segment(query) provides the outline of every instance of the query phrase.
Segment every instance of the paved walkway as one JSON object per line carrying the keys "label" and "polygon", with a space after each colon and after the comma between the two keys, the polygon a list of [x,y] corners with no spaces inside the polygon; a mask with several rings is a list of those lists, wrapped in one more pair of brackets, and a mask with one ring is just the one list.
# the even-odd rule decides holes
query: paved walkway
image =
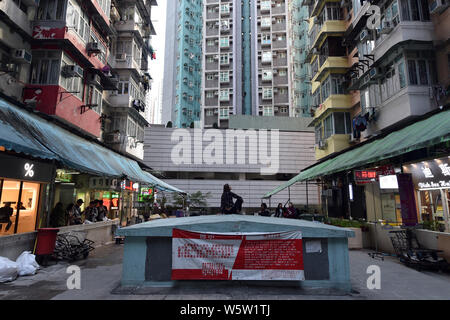
{"label": "paved walkway", "polygon": [[[371,259],[368,255],[366,250],[350,251],[351,279],[353,290],[352,294],[341,296],[319,295],[306,294],[298,289],[286,287],[269,288],[258,286],[250,286],[239,283],[211,287],[204,284],[170,289],[166,288],[150,288],[142,294],[111,294],[119,285],[121,276],[122,266],[123,245],[117,245],[113,244],[96,249],[87,260],[77,262],[81,269],[81,290],[68,290],[66,284],[69,275],[65,272],[69,263],[61,263],[42,269],[34,276],[20,277],[13,282],[0,284],[0,300],[7,299],[58,299],[123,300],[127,299],[134,300],[176,300],[186,299],[193,300],[235,300],[259,299],[272,300],[335,299],[354,300],[377,299],[450,299],[450,274],[446,274],[431,272],[420,272],[402,265],[396,258],[388,256],[384,261]],[[381,269],[381,289],[368,290],[366,284],[368,276],[366,272],[368,265],[378,265]]]}

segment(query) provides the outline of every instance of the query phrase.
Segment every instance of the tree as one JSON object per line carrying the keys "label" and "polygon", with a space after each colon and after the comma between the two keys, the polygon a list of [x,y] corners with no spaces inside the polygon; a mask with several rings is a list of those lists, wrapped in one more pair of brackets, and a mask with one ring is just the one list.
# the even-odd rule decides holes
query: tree
{"label": "tree", "polygon": [[211,192],[206,192],[208,193],[204,194],[200,191],[198,191],[193,193],[185,195],[180,194],[176,194],[173,196],[174,202],[174,204],[178,207],[180,207],[185,208],[188,204],[190,208],[202,208],[207,207],[207,203],[206,199],[211,197]]}

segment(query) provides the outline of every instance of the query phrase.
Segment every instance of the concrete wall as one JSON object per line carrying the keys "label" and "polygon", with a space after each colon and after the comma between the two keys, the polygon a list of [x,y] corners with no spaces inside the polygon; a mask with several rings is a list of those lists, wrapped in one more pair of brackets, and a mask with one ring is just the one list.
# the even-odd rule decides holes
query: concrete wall
{"label": "concrete wall", "polygon": [[[114,232],[119,223],[117,219],[112,221],[100,222],[89,225],[77,225],[58,228],[60,229],[59,234],[63,233],[64,234],[71,232],[82,232],[86,238],[95,242],[94,245],[96,247],[113,242]],[[0,237],[0,256],[10,259],[15,261],[20,254],[25,251],[33,251],[37,234],[38,231],[26,233],[6,236]]]}
{"label": "concrete wall", "polygon": [[420,244],[425,247],[431,249],[439,250],[443,250],[442,256],[450,263],[450,233],[437,232],[428,230],[419,229],[414,231]]}

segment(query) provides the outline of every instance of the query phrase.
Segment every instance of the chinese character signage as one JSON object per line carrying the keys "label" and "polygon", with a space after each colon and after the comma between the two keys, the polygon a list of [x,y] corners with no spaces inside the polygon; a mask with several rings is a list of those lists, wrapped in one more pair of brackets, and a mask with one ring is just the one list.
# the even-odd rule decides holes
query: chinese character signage
{"label": "chinese character signage", "polygon": [[172,244],[172,280],[204,280],[304,280],[302,237],[300,231],[295,231],[276,233],[248,234],[217,234],[192,232],[173,228]]}
{"label": "chinese character signage", "polygon": [[354,173],[355,184],[363,184],[372,182],[377,181],[377,176],[378,178],[377,171],[375,170],[355,170]]}
{"label": "chinese character signage", "polygon": [[414,185],[419,189],[425,190],[429,189],[433,189],[450,188],[450,160],[449,156],[444,158],[436,159],[408,165],[403,166],[403,172],[412,174]]}

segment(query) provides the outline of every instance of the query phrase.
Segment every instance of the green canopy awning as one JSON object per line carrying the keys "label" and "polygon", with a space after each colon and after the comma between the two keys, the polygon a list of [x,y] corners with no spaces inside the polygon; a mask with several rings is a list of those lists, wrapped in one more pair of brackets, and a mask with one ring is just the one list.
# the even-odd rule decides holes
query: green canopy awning
{"label": "green canopy awning", "polygon": [[391,133],[384,137],[362,145],[339,155],[335,157],[319,163],[305,170],[290,180],[264,195],[263,198],[267,198],[298,182],[313,179],[318,177],[335,173],[371,164],[381,160],[394,157],[412,151],[444,142],[450,141],[450,110],[446,110],[438,113],[426,119],[417,122],[397,131]]}

